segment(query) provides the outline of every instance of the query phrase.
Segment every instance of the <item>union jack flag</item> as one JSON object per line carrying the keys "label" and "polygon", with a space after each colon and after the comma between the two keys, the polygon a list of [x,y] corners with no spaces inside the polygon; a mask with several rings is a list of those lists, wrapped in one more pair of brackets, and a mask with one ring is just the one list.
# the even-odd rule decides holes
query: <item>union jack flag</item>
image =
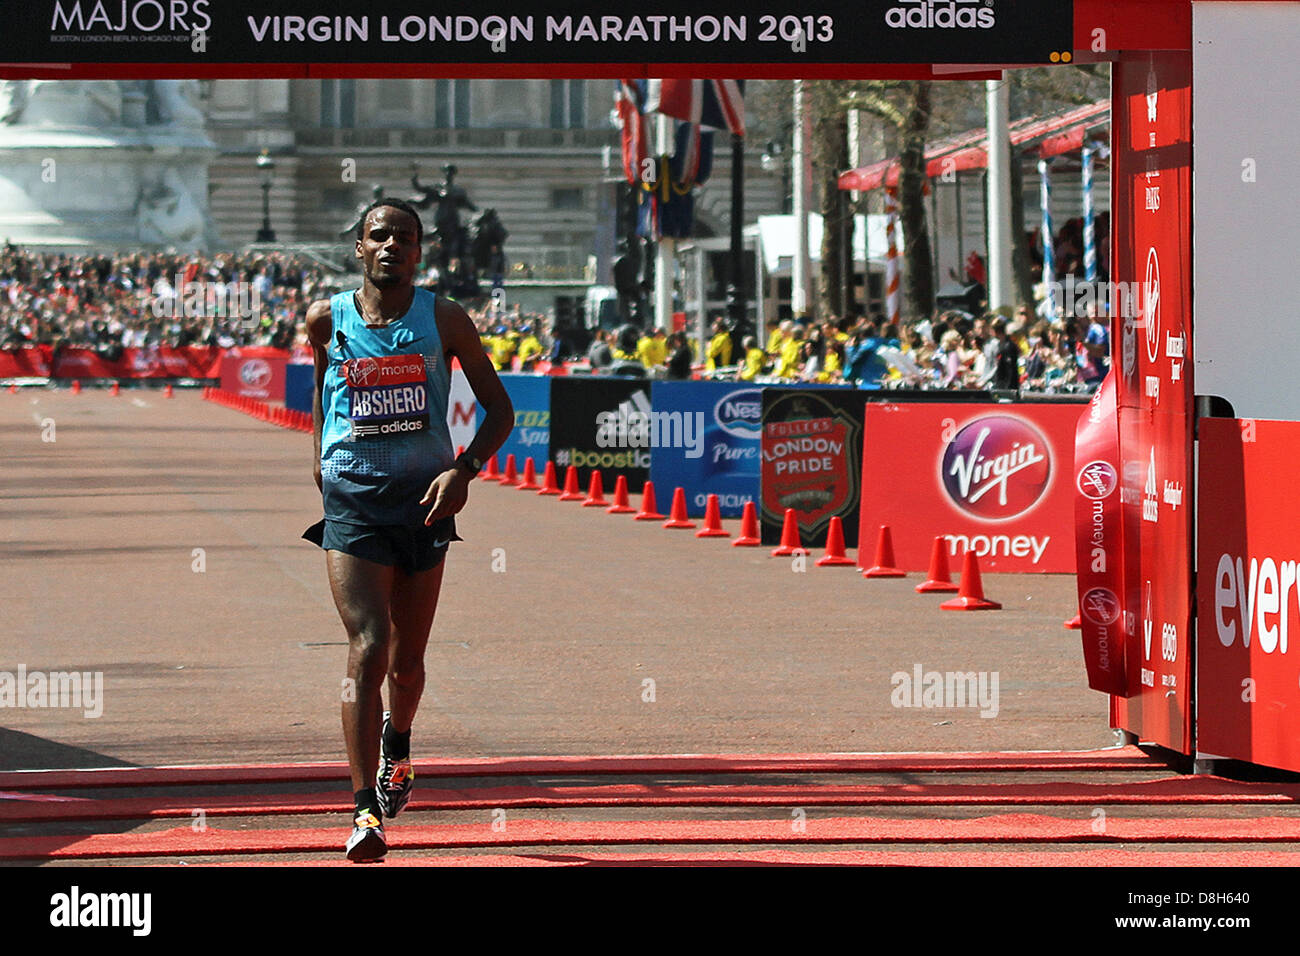
{"label": "union jack flag", "polygon": [[660,79],[648,81],[645,111],[657,112],[712,129],[726,129],[738,135],[744,135],[743,81],[727,80]]}
{"label": "union jack flag", "polygon": [[621,127],[622,162],[627,182],[636,183],[640,181],[643,161],[650,156],[648,127],[645,112],[647,80],[619,80],[616,98],[616,107]]}

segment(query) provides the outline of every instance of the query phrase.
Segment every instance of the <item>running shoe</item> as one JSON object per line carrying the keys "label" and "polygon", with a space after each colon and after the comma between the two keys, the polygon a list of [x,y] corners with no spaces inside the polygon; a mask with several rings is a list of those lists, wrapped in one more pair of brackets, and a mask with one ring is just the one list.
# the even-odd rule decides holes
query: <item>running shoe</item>
{"label": "running shoe", "polygon": [[363,862],[380,860],[387,854],[387,846],[381,821],[369,811],[361,811],[354,819],[354,828],[345,846],[347,859],[354,862]]}
{"label": "running shoe", "polygon": [[395,818],[408,803],[413,788],[414,774],[412,764],[409,758],[398,760],[391,758],[385,751],[383,744],[383,736],[389,725],[390,712],[384,712],[381,736],[380,760],[376,780],[376,795],[381,813],[388,818]]}

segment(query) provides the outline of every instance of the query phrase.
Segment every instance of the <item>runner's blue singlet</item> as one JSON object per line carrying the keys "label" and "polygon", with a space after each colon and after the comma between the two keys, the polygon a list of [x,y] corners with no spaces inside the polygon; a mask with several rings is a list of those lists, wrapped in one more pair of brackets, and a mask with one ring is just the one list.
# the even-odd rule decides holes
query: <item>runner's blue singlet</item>
{"label": "runner's blue singlet", "polygon": [[336,294],[330,298],[333,327],[328,366],[323,382],[321,459],[325,516],[330,520],[365,526],[422,524],[431,506],[418,504],[434,478],[455,463],[447,422],[450,376],[435,319],[435,294],[416,287],[410,310],[384,328],[368,328],[356,308],[353,291]]}

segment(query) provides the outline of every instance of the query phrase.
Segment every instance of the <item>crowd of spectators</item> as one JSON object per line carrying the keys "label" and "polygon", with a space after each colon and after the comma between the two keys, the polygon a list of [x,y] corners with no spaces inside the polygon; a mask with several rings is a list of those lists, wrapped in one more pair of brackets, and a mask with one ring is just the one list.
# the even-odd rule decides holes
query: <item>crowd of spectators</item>
{"label": "crowd of spectators", "polygon": [[[751,381],[796,381],[855,384],[867,387],[973,388],[1036,391],[1086,391],[1099,384],[1109,365],[1109,340],[1105,320],[1095,315],[1048,322],[1024,307],[1012,318],[943,311],[924,321],[890,325],[879,315],[806,324],[789,320],[771,326],[761,348],[753,335],[737,341],[719,319],[702,351],[686,333],[627,326],[617,332],[597,330],[585,358],[595,373],[629,373],[683,380],[697,374]],[[0,248],[0,348],[13,349],[33,345],[92,348],[112,360],[123,348],[191,345],[227,347],[255,345],[288,348],[303,342],[303,321],[308,303],[331,292],[339,280],[311,258],[283,253],[226,253],[204,257],[159,253],[80,255],[28,252],[7,244]],[[469,311],[488,355],[498,370],[530,372],[567,358],[548,318],[491,300]]]}
{"label": "crowd of spectators", "polygon": [[307,257],[278,253],[226,253],[206,257],[161,253],[82,255],[29,252],[6,243],[0,250],[0,348],[12,349],[33,345],[92,348],[109,356],[126,347],[213,345],[223,347],[259,345],[288,348],[294,343],[308,303],[326,292],[327,270]]}

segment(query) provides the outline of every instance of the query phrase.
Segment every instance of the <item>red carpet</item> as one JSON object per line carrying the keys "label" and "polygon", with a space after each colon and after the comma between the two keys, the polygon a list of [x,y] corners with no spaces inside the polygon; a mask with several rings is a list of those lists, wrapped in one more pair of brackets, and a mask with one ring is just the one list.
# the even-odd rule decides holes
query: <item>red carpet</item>
{"label": "red carpet", "polygon": [[[418,786],[408,809],[414,811],[575,807],[868,806],[1041,806],[1294,804],[1300,797],[1300,786],[1241,782],[1203,775],[1119,784],[1074,782],[991,784],[773,785],[623,784],[548,786],[512,786],[442,791]],[[0,799],[0,822],[189,818],[197,805],[209,816],[342,814],[350,807],[351,793],[344,789],[310,794],[133,797],[97,799],[44,797],[40,802]]]}
{"label": "red carpet", "polygon": [[[517,775],[692,773],[797,773],[986,772],[1150,770],[1164,766],[1134,746],[1104,750],[1075,752],[995,753],[728,755],[596,756],[512,757],[417,759],[414,765],[418,777],[449,777]],[[87,786],[194,786],[206,784],[341,781],[349,779],[347,765],[341,761],[293,764],[185,766],[158,768],[137,767],[78,770],[0,772],[0,790],[63,789]]]}

